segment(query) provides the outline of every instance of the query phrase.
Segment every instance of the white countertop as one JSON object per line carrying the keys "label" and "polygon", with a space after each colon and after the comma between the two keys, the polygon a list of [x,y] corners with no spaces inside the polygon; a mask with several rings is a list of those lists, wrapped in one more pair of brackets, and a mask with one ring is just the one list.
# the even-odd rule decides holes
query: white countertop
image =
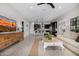
{"label": "white countertop", "polygon": [[0,34],[6,34],[11,33],[22,32],[20,31],[13,31],[11,32],[1,32]]}

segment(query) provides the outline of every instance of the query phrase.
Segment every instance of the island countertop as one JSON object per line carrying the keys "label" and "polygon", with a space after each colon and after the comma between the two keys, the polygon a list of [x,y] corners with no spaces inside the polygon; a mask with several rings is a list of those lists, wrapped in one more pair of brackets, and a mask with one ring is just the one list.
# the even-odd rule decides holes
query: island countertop
{"label": "island countertop", "polygon": [[6,34],[13,33],[22,32],[20,31],[13,31],[11,32],[0,32],[0,34]]}
{"label": "island countertop", "polygon": [[16,42],[20,41],[24,39],[24,32],[14,31],[16,32],[4,32],[0,33],[0,51],[10,46]]}

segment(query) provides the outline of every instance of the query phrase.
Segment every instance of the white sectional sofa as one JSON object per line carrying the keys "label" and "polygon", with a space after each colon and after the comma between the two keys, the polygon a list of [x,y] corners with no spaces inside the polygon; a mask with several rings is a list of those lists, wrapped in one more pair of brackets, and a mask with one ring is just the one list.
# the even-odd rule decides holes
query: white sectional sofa
{"label": "white sectional sofa", "polygon": [[[58,35],[57,37],[64,42],[64,46],[77,55],[79,55],[79,42],[76,41],[76,37],[77,38],[79,34],[75,34],[74,36],[70,35],[69,39],[68,37],[62,35]],[[71,37],[71,38],[70,39],[70,37]]]}

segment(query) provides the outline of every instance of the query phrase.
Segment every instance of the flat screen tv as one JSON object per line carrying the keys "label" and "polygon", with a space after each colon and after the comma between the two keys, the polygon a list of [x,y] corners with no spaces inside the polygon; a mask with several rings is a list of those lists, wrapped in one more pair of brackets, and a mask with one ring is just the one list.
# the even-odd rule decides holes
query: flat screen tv
{"label": "flat screen tv", "polygon": [[0,32],[7,32],[16,31],[16,21],[11,19],[9,19],[6,17],[0,15]]}

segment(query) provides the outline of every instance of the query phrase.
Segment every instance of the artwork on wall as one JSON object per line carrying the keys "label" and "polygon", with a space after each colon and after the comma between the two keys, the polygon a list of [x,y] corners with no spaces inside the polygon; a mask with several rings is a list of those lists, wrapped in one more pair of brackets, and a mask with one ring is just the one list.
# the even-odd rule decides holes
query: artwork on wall
{"label": "artwork on wall", "polygon": [[72,18],[70,21],[70,30],[74,32],[79,32],[79,15],[78,17]]}
{"label": "artwork on wall", "polygon": [[34,24],[34,29],[35,33],[41,33],[41,25],[39,24]]}
{"label": "artwork on wall", "polygon": [[70,29],[71,31],[75,31],[75,18],[72,18],[70,21]]}
{"label": "artwork on wall", "polygon": [[3,16],[0,15],[0,32],[5,32],[16,31],[16,21],[12,19],[8,19],[7,17]]}
{"label": "artwork on wall", "polygon": [[66,29],[66,25],[65,21],[61,21],[59,24],[59,31],[61,34],[65,34],[64,33]]}
{"label": "artwork on wall", "polygon": [[77,17],[77,32],[79,32],[79,17]]}

